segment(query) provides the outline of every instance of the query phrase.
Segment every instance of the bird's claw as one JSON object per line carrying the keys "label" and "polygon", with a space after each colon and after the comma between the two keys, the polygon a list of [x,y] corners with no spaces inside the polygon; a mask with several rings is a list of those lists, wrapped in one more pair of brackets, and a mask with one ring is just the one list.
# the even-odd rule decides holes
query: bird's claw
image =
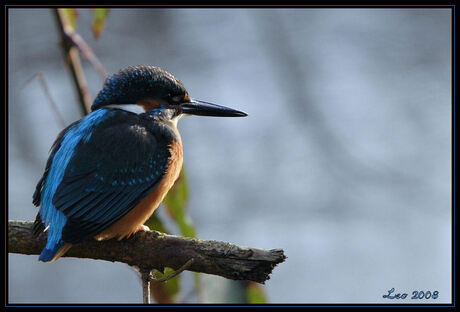
{"label": "bird's claw", "polygon": [[141,225],[137,230],[136,232],[148,232],[152,230],[147,226],[145,225]]}

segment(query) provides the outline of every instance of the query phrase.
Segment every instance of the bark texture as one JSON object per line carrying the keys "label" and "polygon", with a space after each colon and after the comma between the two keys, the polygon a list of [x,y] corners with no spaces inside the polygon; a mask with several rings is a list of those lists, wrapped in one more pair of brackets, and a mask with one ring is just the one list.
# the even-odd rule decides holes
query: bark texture
{"label": "bark texture", "polygon": [[[235,280],[247,280],[262,283],[269,279],[269,276],[276,265],[283,262],[286,258],[283,250],[279,249],[268,250],[239,246],[230,243],[208,240],[202,240],[171,235],[155,231],[137,233],[130,238],[119,241],[115,240],[99,241],[91,240],[74,246],[63,256],[121,262],[144,269],[156,269],[162,271],[166,266],[176,270],[180,268],[193,257],[193,262],[187,270],[216,275]],[[46,235],[41,235],[38,239],[32,236],[33,221],[8,221],[8,252],[30,255],[39,255],[46,243]]]}

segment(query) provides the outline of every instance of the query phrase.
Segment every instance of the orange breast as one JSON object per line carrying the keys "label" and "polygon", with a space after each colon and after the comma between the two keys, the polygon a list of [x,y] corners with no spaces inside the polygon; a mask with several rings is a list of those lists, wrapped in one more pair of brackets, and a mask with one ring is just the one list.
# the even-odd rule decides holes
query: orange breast
{"label": "orange breast", "polygon": [[169,190],[177,179],[180,173],[182,167],[183,161],[182,143],[177,128],[174,127],[179,139],[173,142],[170,147],[171,155],[169,159],[167,170],[162,180],[154,190],[148,195],[134,208],[122,218],[105,230],[94,237],[97,240],[102,240],[114,238],[118,238],[120,240],[133,234],[142,226],[153,213],[163,200]]}

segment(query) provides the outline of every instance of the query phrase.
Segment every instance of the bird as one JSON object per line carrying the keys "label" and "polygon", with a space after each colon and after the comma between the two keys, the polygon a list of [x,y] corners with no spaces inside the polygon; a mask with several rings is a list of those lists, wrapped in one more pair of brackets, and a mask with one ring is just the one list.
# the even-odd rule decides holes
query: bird
{"label": "bird", "polygon": [[177,127],[178,120],[185,115],[228,117],[245,117],[246,113],[227,107],[191,98],[181,81],[165,70],[153,65],[137,65],[127,67],[106,78],[91,107],[91,112],[62,130],[51,147],[43,175],[38,182],[33,197],[33,204],[40,208],[32,229],[35,236],[48,231],[46,244],[39,257],[42,262],[54,262],[66,253],[72,246],[90,239],[102,240],[113,239],[121,240],[139,231],[149,231],[144,224],[157,208],[180,174],[183,162],[182,140]]}

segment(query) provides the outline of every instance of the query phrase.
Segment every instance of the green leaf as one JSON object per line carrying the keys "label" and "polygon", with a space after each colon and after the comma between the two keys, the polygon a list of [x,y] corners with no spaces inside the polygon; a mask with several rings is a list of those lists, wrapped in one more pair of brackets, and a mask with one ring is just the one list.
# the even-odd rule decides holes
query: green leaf
{"label": "green leaf", "polygon": [[202,298],[202,288],[201,277],[200,273],[194,272],[194,277],[195,293],[199,300],[200,302]]}
{"label": "green leaf", "polygon": [[93,13],[93,18],[91,28],[95,39],[98,39],[104,28],[106,23],[106,19],[110,9],[97,8],[93,8],[95,9],[92,9]]}
{"label": "green leaf", "polygon": [[[170,280],[163,282],[151,282],[150,289],[152,298],[154,298],[157,303],[174,303],[180,290],[180,274]],[[154,213],[145,223],[151,230],[159,231],[165,233],[170,233],[163,223],[158,214]],[[175,271],[170,268],[165,268],[165,272],[161,273],[160,271],[154,270],[153,275],[154,273],[155,278],[161,278],[165,276],[169,275]]]}
{"label": "green leaf", "polygon": [[[175,221],[182,235],[186,237],[196,237],[196,232],[191,220],[186,214],[186,206],[188,199],[188,187],[184,166],[179,176],[172,188],[171,188],[163,201],[163,203],[169,216]],[[179,275],[178,276],[160,285],[160,283],[151,283],[151,294],[157,303],[173,303],[176,298],[179,291],[180,284]],[[156,230],[165,233],[171,233],[165,227],[158,215],[159,214],[153,214],[145,224],[153,230]],[[195,290],[198,297],[200,297],[201,287],[200,277],[199,273],[194,273],[194,278]],[[165,268],[165,274],[155,271],[156,278],[160,278],[170,274],[173,270],[169,268]]]}
{"label": "green leaf", "polygon": [[247,303],[254,304],[263,304],[267,303],[267,300],[266,295],[261,285],[258,284],[254,282],[248,282],[246,289]]}
{"label": "green leaf", "polygon": [[172,188],[170,189],[163,202],[166,208],[168,213],[173,220],[175,220],[180,230],[182,235],[186,237],[195,237],[196,233],[195,229],[190,218],[186,214],[186,205],[188,198],[188,189],[185,168],[183,167],[181,172],[178,178]]}
{"label": "green leaf", "polygon": [[67,25],[70,26],[73,32],[75,32],[77,27],[77,19],[79,14],[78,13],[77,9],[65,8],[61,9],[61,10],[65,15],[69,24]]}
{"label": "green leaf", "polygon": [[[151,294],[157,303],[174,303],[177,299],[180,289],[180,274],[165,282],[151,282],[150,284],[151,290]],[[152,271],[155,278],[159,279],[174,273],[173,269],[166,267],[164,274],[156,270]]]}
{"label": "green leaf", "polygon": [[[172,188],[171,188],[163,201],[169,216],[176,222],[182,235],[186,237],[196,237],[196,232],[191,219],[186,214],[186,206],[188,199],[188,187],[185,166],[183,166],[179,176]],[[201,282],[199,273],[194,273],[194,277],[195,293],[199,299],[201,296]]]}
{"label": "green leaf", "polygon": [[151,230],[155,230],[166,234],[171,233],[171,232],[167,230],[160,218],[159,219],[158,214],[154,213],[145,223]]}

